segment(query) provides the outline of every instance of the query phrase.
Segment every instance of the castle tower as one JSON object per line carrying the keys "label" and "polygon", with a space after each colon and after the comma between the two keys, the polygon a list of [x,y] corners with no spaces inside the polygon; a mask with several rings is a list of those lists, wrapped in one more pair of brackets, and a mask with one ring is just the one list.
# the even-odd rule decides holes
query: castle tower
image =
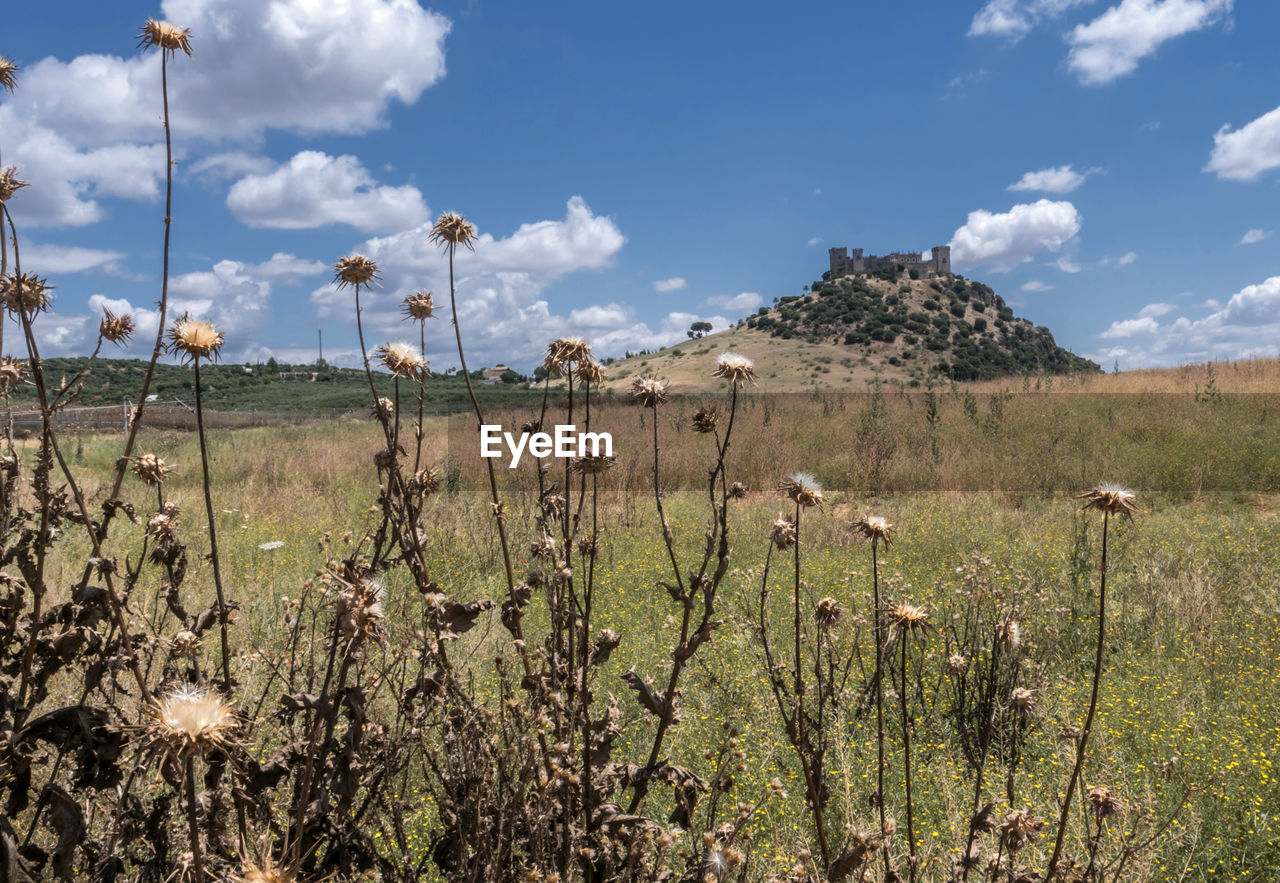
{"label": "castle tower", "polygon": [[845,265],[848,259],[847,247],[833,247],[829,249],[830,270],[832,277],[839,277],[845,274]]}
{"label": "castle tower", "polygon": [[932,261],[934,271],[939,274],[946,274],[951,272],[950,248],[948,244],[940,246],[934,246],[932,250]]}

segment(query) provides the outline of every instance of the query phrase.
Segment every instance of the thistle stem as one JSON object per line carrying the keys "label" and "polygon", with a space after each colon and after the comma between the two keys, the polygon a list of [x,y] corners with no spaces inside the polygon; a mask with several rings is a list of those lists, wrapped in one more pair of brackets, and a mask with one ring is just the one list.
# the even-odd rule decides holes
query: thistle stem
{"label": "thistle stem", "polygon": [[197,425],[201,456],[203,491],[208,522],[211,560],[218,606],[218,615],[224,684],[224,689],[229,696],[232,688],[228,631],[229,610],[226,604],[220,569],[220,559],[217,543],[215,517],[212,499],[206,436],[204,428],[199,360],[198,356],[193,359],[196,400]]}

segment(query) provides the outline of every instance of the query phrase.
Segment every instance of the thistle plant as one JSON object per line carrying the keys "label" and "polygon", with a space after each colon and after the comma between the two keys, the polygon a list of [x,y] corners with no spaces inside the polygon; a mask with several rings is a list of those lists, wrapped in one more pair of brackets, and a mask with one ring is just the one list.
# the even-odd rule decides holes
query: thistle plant
{"label": "thistle plant", "polygon": [[913,882],[916,878],[918,870],[913,820],[913,802],[911,772],[911,720],[908,713],[908,653],[910,640],[928,628],[928,613],[923,609],[911,603],[900,603],[893,608],[890,619],[896,631],[901,651],[899,697],[900,701],[903,743],[907,832],[909,852],[909,876]]}

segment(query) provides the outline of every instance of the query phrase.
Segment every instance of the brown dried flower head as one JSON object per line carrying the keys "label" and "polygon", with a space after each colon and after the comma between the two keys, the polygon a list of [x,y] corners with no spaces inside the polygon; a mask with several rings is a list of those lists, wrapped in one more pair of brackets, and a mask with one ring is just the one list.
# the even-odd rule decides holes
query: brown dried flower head
{"label": "brown dried flower head", "polygon": [[1027,808],[1009,812],[1000,827],[1000,834],[1003,845],[1011,853],[1016,852],[1027,845],[1038,833],[1044,827],[1044,822],[1036,819]]}
{"label": "brown dried flower head", "polygon": [[631,390],[632,397],[643,407],[653,408],[668,401],[669,396],[667,382],[655,377],[639,377],[632,381]]}
{"label": "brown dried flower head", "polygon": [[337,610],[340,628],[348,641],[356,641],[367,637],[378,638],[384,614],[382,602],[385,592],[382,583],[371,579],[362,579],[358,583],[344,587],[337,595]]}
{"label": "brown dried flower head", "polygon": [[[11,166],[0,169],[0,203],[6,203],[19,190],[27,186],[26,182],[18,178],[15,167]],[[0,57],[0,65],[4,60]]]}
{"label": "brown dried flower head", "polygon": [[371,409],[370,416],[375,419],[388,421],[394,418],[395,410],[395,404],[390,398],[384,397],[379,397],[376,401],[374,408]]}
{"label": "brown dried flower head", "polygon": [[14,91],[17,85],[16,74],[20,69],[18,65],[6,57],[0,55],[0,87],[10,92]]}
{"label": "brown dried flower head", "polygon": [[1130,519],[1138,511],[1135,502],[1135,493],[1117,484],[1104,483],[1080,495],[1080,499],[1085,500],[1085,509],[1095,509],[1107,515],[1117,516],[1122,515]]}
{"label": "brown dried flower head", "polygon": [[549,560],[554,559],[556,550],[556,545],[554,537],[549,533],[544,532],[538,536],[530,546],[530,556],[537,559],[544,559]]}
{"label": "brown dried flower head", "polygon": [[543,365],[550,376],[560,376],[570,364],[579,365],[589,360],[591,356],[590,346],[583,338],[574,336],[555,338],[549,343]]}
{"label": "brown dried flower head", "polygon": [[814,614],[815,619],[820,626],[829,627],[837,623],[843,617],[843,612],[835,598],[829,596],[823,598],[817,603]]}
{"label": "brown dried flower head", "polygon": [[451,247],[462,245],[474,251],[473,243],[476,235],[475,227],[459,214],[451,212],[444,212],[433,226],[430,236],[431,241]]}
{"label": "brown dried flower head", "polygon": [[133,459],[133,473],[148,486],[155,486],[161,484],[173,468],[167,465],[163,459],[154,454],[147,453]]}
{"label": "brown dried flower head", "polygon": [[147,525],[146,533],[161,547],[165,549],[170,548],[177,538],[177,514],[167,514],[162,512],[152,516]]}
{"label": "brown dried flower head", "polygon": [[399,342],[383,344],[375,351],[375,355],[393,375],[410,379],[416,381],[422,381],[428,372],[427,362],[421,355],[418,349],[407,343]]}
{"label": "brown dried flower head", "polygon": [[17,361],[6,355],[0,362],[0,394],[6,394],[21,384],[27,365],[25,361]]}
{"label": "brown dried flower head", "polygon": [[730,487],[728,493],[728,497],[735,500],[745,498],[747,493],[747,487],[741,482],[735,480]]}
{"label": "brown dried flower head", "polygon": [[350,286],[363,286],[367,287],[380,278],[377,265],[372,259],[360,254],[352,254],[339,259],[334,266],[335,275],[334,280],[340,289]]}
{"label": "brown dried flower head", "polygon": [[905,632],[912,632],[922,630],[928,625],[928,614],[922,607],[908,603],[900,603],[893,608],[890,615],[890,620],[895,627]]}
{"label": "brown dried flower head", "polygon": [[409,489],[411,493],[426,495],[436,492],[440,489],[442,482],[442,471],[438,466],[432,465],[416,471],[409,481]]}
{"label": "brown dried flower head", "polygon": [[1012,709],[1020,716],[1025,718],[1031,716],[1035,711],[1037,706],[1033,693],[1028,689],[1021,687],[1013,689],[1010,695],[1010,704]]}
{"label": "brown dried flower head", "polygon": [[711,408],[699,408],[694,414],[692,420],[692,426],[696,432],[705,434],[714,432],[717,424],[717,415],[715,409]]}
{"label": "brown dried flower head", "polygon": [[853,528],[856,533],[868,539],[872,540],[873,544],[878,541],[887,546],[891,544],[891,533],[894,525],[881,516],[868,515],[853,524]]}
{"label": "brown dried flower head", "polygon": [[407,317],[414,320],[421,321],[434,317],[434,299],[431,291],[418,291],[404,298],[402,306]]}
{"label": "brown dried flower head", "polygon": [[169,644],[172,653],[176,656],[194,659],[202,640],[193,632],[187,629],[182,629],[177,632]]}
{"label": "brown dried flower head", "polygon": [[190,359],[204,358],[213,361],[217,360],[224,341],[223,336],[209,322],[191,319],[185,315],[177,319],[169,331],[169,348],[180,352]]}
{"label": "brown dried flower head", "polygon": [[190,29],[180,28],[168,22],[149,18],[138,33],[138,48],[144,49],[157,48],[168,56],[180,50],[190,57],[192,53],[190,42]]}
{"label": "brown dried flower head", "polygon": [[946,668],[949,673],[954,674],[961,674],[968,668],[968,660],[961,654],[955,653],[950,655],[946,662]]}
{"label": "brown dried flower head", "polygon": [[997,632],[997,638],[1001,646],[1007,651],[1017,650],[1022,644],[1022,632],[1019,622],[1011,618],[1006,618],[999,624]]}
{"label": "brown dried flower head", "polygon": [[0,279],[0,299],[10,312],[17,313],[21,310],[34,314],[48,308],[50,301],[49,292],[52,288],[45,279],[38,277],[32,273],[12,273]]}
{"label": "brown dried flower head", "polygon": [[615,456],[599,454],[576,458],[571,462],[570,467],[573,472],[580,475],[599,475],[605,473],[615,465]]}
{"label": "brown dried flower head", "polygon": [[712,376],[729,380],[734,383],[755,381],[754,364],[750,359],[744,356],[730,352],[725,352],[718,358],[717,367]]}
{"label": "brown dried flower head", "polygon": [[797,471],[779,485],[779,490],[788,496],[792,501],[805,508],[816,506],[820,508],[824,506],[825,500],[821,486],[811,473]]}
{"label": "brown dried flower head", "polygon": [[773,524],[770,533],[770,538],[778,550],[784,551],[791,548],[796,543],[796,530],[795,523],[789,518],[779,516]]}
{"label": "brown dried flower head", "polygon": [[111,342],[122,346],[126,345],[135,328],[135,324],[131,315],[127,314],[118,317],[109,310],[104,310],[104,317],[100,325],[100,333],[102,337]]}
{"label": "brown dried flower head", "polygon": [[234,878],[234,883],[298,883],[298,875],[288,867],[276,865],[268,854],[261,866],[250,860],[245,860],[240,875]]}
{"label": "brown dried flower head", "polygon": [[591,358],[575,366],[575,375],[580,383],[589,384],[595,386],[599,386],[603,381],[604,377],[603,370],[600,364]]}
{"label": "brown dried flower head", "polygon": [[213,750],[226,750],[232,743],[232,737],[238,723],[233,711],[233,704],[209,688],[187,684],[163,696],[148,711],[152,719],[147,728],[149,739],[154,746],[172,757],[184,759],[195,755],[204,756]]}
{"label": "brown dried flower head", "polygon": [[1114,797],[1108,788],[1100,786],[1090,790],[1088,797],[1095,816],[1099,819],[1118,813],[1119,807]]}

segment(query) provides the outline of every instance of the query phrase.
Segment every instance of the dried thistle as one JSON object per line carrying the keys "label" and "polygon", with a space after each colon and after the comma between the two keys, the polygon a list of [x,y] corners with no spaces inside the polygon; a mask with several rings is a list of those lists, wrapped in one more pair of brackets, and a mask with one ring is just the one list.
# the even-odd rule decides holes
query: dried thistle
{"label": "dried thistle", "polygon": [[843,616],[843,612],[835,598],[829,596],[821,599],[816,605],[814,617],[818,624],[823,627],[829,627],[837,623]]}
{"label": "dried thistle", "polygon": [[388,421],[394,418],[395,410],[395,404],[390,398],[384,397],[379,397],[376,401],[374,408],[371,409],[370,416],[375,419],[384,420]]}
{"label": "dried thistle", "polygon": [[404,298],[402,306],[407,318],[419,321],[423,321],[434,317],[434,301],[432,291],[418,291]]}
{"label": "dried thistle", "polygon": [[1104,483],[1080,495],[1079,498],[1085,500],[1085,509],[1095,509],[1109,515],[1117,516],[1122,515],[1130,519],[1138,510],[1135,504],[1135,493],[1117,484]]}
{"label": "dried thistle", "polygon": [[147,726],[148,739],[153,746],[175,759],[184,759],[198,755],[202,757],[213,751],[224,751],[233,744],[233,735],[238,723],[233,711],[233,704],[207,687],[186,684],[160,698],[148,711],[151,720]]}
{"label": "dried thistle", "polygon": [[50,303],[49,292],[52,288],[45,279],[38,277],[32,273],[16,274],[12,273],[0,279],[0,298],[5,308],[14,313],[21,311],[35,313],[47,309]]}
{"label": "dried thistle", "polygon": [[340,289],[350,286],[363,286],[367,287],[380,278],[377,265],[372,259],[360,254],[353,254],[344,257],[337,261],[334,267],[335,273],[334,281]]}
{"label": "dried thistle", "polygon": [[168,334],[170,348],[180,352],[190,359],[204,358],[213,361],[218,359],[220,350],[224,343],[223,337],[209,322],[191,319],[184,314],[171,327]]}
{"label": "dried thistle", "polygon": [[868,515],[853,524],[854,532],[874,542],[881,541],[886,547],[891,544],[891,532],[893,528],[893,524],[883,517],[879,516]]}
{"label": "dried thistle", "polygon": [[201,644],[201,639],[193,632],[187,629],[182,629],[177,632],[172,640],[168,642],[169,648],[174,656],[194,659]]}
{"label": "dried thistle", "polygon": [[890,613],[890,622],[897,628],[905,633],[909,633],[922,630],[927,627],[928,613],[921,607],[908,603],[902,603],[895,606]]}
{"label": "dried thistle", "polygon": [[543,365],[550,376],[560,376],[570,364],[579,365],[589,360],[591,356],[590,346],[580,337],[571,336],[567,337],[556,338],[549,343]]}
{"label": "dried thistle", "polygon": [[16,74],[20,69],[15,63],[6,57],[0,55],[0,87],[10,92],[14,91],[17,85]]}
{"label": "dried thistle", "polygon": [[473,244],[476,234],[474,226],[459,214],[451,212],[444,212],[433,226],[430,236],[432,242],[453,246],[464,245],[469,249],[474,250]]}
{"label": "dried thistle", "polygon": [[[27,182],[18,178],[15,166],[11,166],[0,169],[0,203],[6,203],[19,190],[27,187]],[[0,57],[0,70],[6,60]]]}
{"label": "dried thistle", "polygon": [[668,401],[668,385],[666,381],[652,377],[635,378],[632,383],[631,396],[644,407],[653,408]]}
{"label": "dried thistle", "polygon": [[117,317],[109,310],[104,310],[104,317],[100,324],[100,335],[107,340],[122,346],[127,345],[129,339],[135,328],[135,324],[131,315],[127,314]]}
{"label": "dried thistle", "polygon": [[1099,819],[1116,814],[1119,810],[1119,805],[1108,788],[1100,786],[1090,790],[1088,797],[1095,816]]}
{"label": "dried thistle", "polygon": [[146,534],[154,540],[158,546],[164,549],[170,548],[177,538],[177,513],[171,514],[161,512],[151,517],[147,525]]}
{"label": "dried thistle", "polygon": [[419,470],[412,476],[409,482],[409,489],[411,493],[428,495],[439,490],[441,486],[442,472],[439,467],[432,465]]}
{"label": "dried thistle", "polygon": [[1011,853],[1016,852],[1028,844],[1044,826],[1044,822],[1036,819],[1027,808],[1008,812],[1000,828],[1000,834],[1003,845]]}
{"label": "dried thistle", "polygon": [[598,386],[603,382],[604,376],[603,370],[600,364],[591,358],[575,366],[575,375],[580,383],[588,384]]}
{"label": "dried thistle", "polygon": [[380,634],[384,612],[382,603],[385,591],[381,583],[371,579],[362,579],[358,583],[344,587],[337,595],[337,611],[340,628],[348,641],[356,641],[366,637],[377,638]]}
{"label": "dried thistle", "polygon": [[1022,633],[1020,625],[1017,621],[1011,618],[1006,618],[999,625],[997,631],[997,639],[1005,651],[1014,651],[1022,645]]}
{"label": "dried thistle", "polygon": [[734,383],[755,381],[754,364],[751,360],[744,356],[730,352],[725,352],[718,358],[717,367],[712,376],[729,380]]}
{"label": "dried thistle", "polygon": [[705,434],[715,432],[717,421],[717,415],[715,409],[711,408],[699,408],[694,414],[692,420],[692,426],[696,432]]}
{"label": "dried thistle", "polygon": [[394,375],[407,378],[419,382],[423,380],[428,372],[426,360],[421,357],[420,351],[407,343],[400,342],[396,343],[386,343],[375,350],[375,354],[389,371]]}
{"label": "dried thistle", "polygon": [[180,28],[168,22],[149,18],[138,33],[138,48],[143,49],[157,48],[167,55],[171,55],[180,50],[190,57],[192,53],[190,42],[190,29]]}
{"label": "dried thistle", "polygon": [[23,361],[17,361],[6,355],[0,362],[0,394],[6,395],[13,389],[21,384],[28,364]]}
{"label": "dried thistle", "polygon": [[962,655],[958,653],[954,653],[947,659],[946,668],[949,673],[958,675],[963,673],[968,668],[968,660]]}
{"label": "dried thistle", "polygon": [[779,485],[779,490],[788,496],[792,501],[805,508],[816,506],[821,508],[825,505],[825,500],[821,486],[811,473],[797,471]]}
{"label": "dried thistle", "polygon": [[784,551],[791,548],[796,543],[796,525],[790,518],[779,516],[772,525],[770,533],[770,538],[778,550]]}
{"label": "dried thistle", "polygon": [[728,493],[728,497],[731,499],[742,499],[746,497],[747,489],[745,485],[742,482],[734,481],[730,487]]}
{"label": "dried thistle", "polygon": [[1032,692],[1028,689],[1022,687],[1018,687],[1013,690],[1010,695],[1010,704],[1013,710],[1020,716],[1026,718],[1030,717],[1035,711],[1037,706]]}
{"label": "dried thistle", "polygon": [[589,455],[584,457],[576,458],[569,464],[572,471],[581,475],[598,475],[608,471],[615,465],[615,457],[606,455]]}
{"label": "dried thistle", "polygon": [[172,472],[173,468],[167,465],[163,459],[154,454],[144,454],[133,459],[133,473],[148,486],[156,486],[162,483],[168,474]]}

